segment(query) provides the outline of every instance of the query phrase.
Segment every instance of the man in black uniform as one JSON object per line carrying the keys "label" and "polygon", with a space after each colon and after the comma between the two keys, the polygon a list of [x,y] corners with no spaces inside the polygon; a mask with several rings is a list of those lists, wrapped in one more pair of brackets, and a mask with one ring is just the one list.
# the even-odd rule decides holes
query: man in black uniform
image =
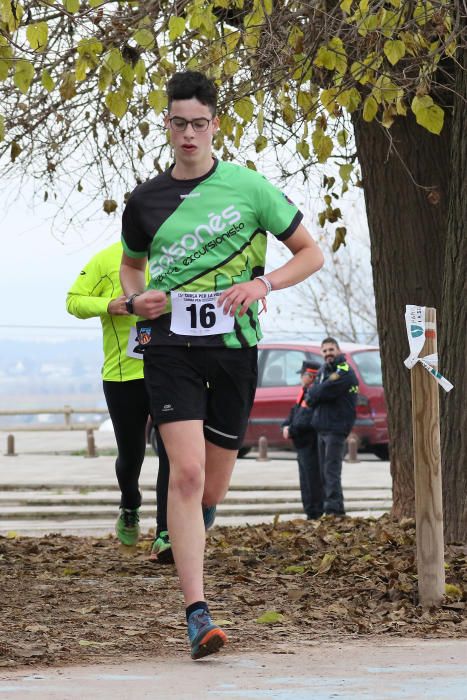
{"label": "man in black uniform", "polygon": [[312,427],[312,410],[305,402],[305,396],[317,375],[320,366],[317,362],[304,361],[300,370],[302,386],[297,397],[297,400],[283,424],[283,435],[286,439],[291,438],[297,453],[300,486],[303,508],[308,520],[317,519],[323,514],[323,499],[316,430]]}
{"label": "man in black uniform", "polygon": [[313,409],[312,424],[318,434],[318,446],[320,466],[324,495],[324,514],[345,515],[341,480],[342,462],[345,450],[345,441],[353,426],[356,415],[356,401],[358,390],[358,380],[353,370],[346,361],[345,355],[341,354],[338,343],[334,338],[328,337],[322,341],[321,350],[324,360],[324,364],[319,371],[315,381],[307,393],[306,402]]}

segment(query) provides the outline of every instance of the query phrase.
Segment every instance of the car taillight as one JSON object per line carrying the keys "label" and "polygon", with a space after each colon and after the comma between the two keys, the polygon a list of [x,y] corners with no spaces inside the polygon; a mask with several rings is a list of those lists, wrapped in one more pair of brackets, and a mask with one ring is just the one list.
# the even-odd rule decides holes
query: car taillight
{"label": "car taillight", "polygon": [[357,397],[356,407],[357,417],[371,417],[370,403],[368,398],[364,395],[358,394]]}

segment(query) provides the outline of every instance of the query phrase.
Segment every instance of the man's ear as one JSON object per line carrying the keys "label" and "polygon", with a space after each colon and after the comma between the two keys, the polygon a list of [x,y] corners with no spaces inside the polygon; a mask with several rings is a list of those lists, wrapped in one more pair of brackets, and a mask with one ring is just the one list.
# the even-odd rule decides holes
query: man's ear
{"label": "man's ear", "polygon": [[217,115],[213,118],[212,122],[214,131],[216,131],[219,129],[220,125],[220,120],[218,116]]}

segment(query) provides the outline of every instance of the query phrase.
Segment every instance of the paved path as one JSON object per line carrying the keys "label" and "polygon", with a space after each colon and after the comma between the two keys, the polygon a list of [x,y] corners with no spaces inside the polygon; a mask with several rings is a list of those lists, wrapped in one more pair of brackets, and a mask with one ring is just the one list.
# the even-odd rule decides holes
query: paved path
{"label": "paved path", "polygon": [[[52,531],[70,534],[85,534],[104,535],[113,532],[119,497],[114,470],[115,456],[104,455],[115,446],[113,433],[95,432],[95,442],[101,456],[90,458],[83,455],[85,448],[85,434],[76,432],[34,433],[21,432],[15,435],[15,448],[17,456],[0,455],[0,535],[12,531],[25,535],[41,534]],[[278,513],[283,519],[303,517],[298,480],[298,470],[294,452],[271,453],[269,461],[259,461],[254,453],[237,461],[230,489],[224,503],[220,506],[216,523],[221,525],[271,522]],[[343,483],[348,514],[379,516],[391,507],[391,481],[388,463],[380,461],[371,455],[361,455],[361,462],[344,464]],[[143,532],[154,526],[155,506],[155,483],[157,460],[150,447],[143,465],[140,481],[144,497],[141,518]],[[6,449],[6,434],[0,433],[5,442],[2,452]]]}
{"label": "paved path", "polygon": [[465,700],[467,696],[467,640],[419,640],[375,638],[367,641],[357,640],[334,644],[315,642],[293,650],[283,644],[276,649],[276,653],[230,654],[227,649],[223,653],[195,663],[187,657],[162,660],[156,657],[150,661],[121,662],[118,666],[98,665],[39,669],[34,671],[0,672],[0,698],[15,700],[71,700],[85,698],[92,700],[142,700],[148,698],[162,700],[195,700],[336,700]]}

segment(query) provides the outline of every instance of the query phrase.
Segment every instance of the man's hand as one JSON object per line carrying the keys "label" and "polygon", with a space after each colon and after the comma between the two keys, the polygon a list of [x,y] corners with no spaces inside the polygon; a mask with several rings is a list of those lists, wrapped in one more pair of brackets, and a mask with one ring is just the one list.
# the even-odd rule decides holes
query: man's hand
{"label": "man's hand", "polygon": [[288,426],[284,426],[282,430],[283,437],[284,439],[288,439],[289,437],[289,428]]}
{"label": "man's hand", "polygon": [[159,317],[165,310],[167,303],[167,298],[165,292],[154,290],[149,290],[133,298],[133,306],[135,314],[147,319],[154,319]]}
{"label": "man's hand", "polygon": [[107,308],[107,312],[111,315],[128,315],[128,313],[125,304],[127,296],[122,295],[110,301]]}
{"label": "man's hand", "polygon": [[223,292],[217,302],[217,306],[223,306],[224,314],[235,315],[236,311],[240,308],[239,315],[240,317],[244,315],[252,303],[265,297],[267,291],[264,283],[260,280],[254,280],[236,284]]}

